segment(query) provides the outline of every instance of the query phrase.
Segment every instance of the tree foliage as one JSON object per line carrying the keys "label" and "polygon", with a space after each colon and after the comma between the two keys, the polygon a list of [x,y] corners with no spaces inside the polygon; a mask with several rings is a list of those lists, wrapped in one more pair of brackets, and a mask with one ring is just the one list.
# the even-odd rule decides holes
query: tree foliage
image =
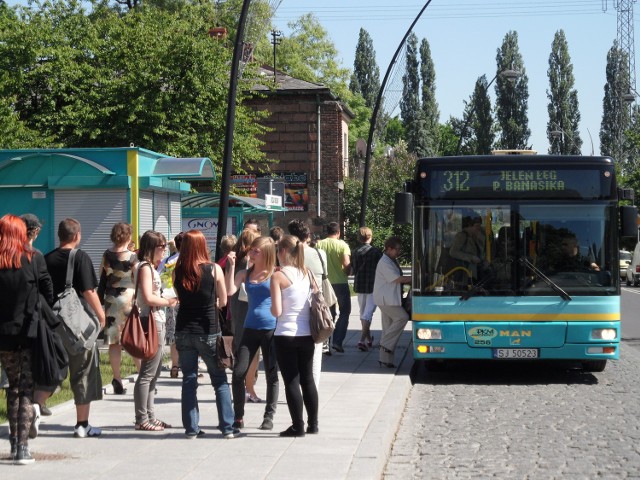
{"label": "tree foliage", "polygon": [[420,45],[420,67],[422,86],[422,111],[425,127],[425,136],[424,140],[426,151],[423,153],[427,156],[433,156],[437,154],[439,139],[438,140],[439,111],[436,99],[436,79],[435,66],[431,56],[431,52],[429,44],[425,37],[423,38]]}
{"label": "tree foliage", "polygon": [[[395,201],[395,193],[402,191],[404,181],[412,178],[415,165],[416,157],[408,152],[405,142],[401,142],[394,148],[391,157],[379,155],[374,156],[371,161],[367,209],[365,218],[366,226],[372,229],[374,236],[374,244],[382,248],[385,239],[392,235],[400,235],[403,239],[403,245],[411,246],[410,227],[397,225],[394,222],[393,206]],[[362,180],[358,179],[345,178],[344,212],[347,223],[346,238],[352,245],[356,244],[356,235],[359,227],[360,209],[362,190]]]}
{"label": "tree foliage", "polygon": [[607,54],[606,75],[606,83],[604,88],[603,109],[603,116],[600,131],[600,146],[601,154],[611,156],[617,161],[617,165],[623,174],[625,170],[624,161],[629,150],[625,133],[630,124],[629,108],[622,97],[629,92],[629,81],[628,58],[625,52],[621,50],[616,41]]}
{"label": "tree foliage", "polygon": [[[579,126],[580,116],[577,92],[574,88],[573,68],[569,54],[567,41],[563,29],[555,33],[549,60],[548,74],[550,87],[547,91],[549,120],[547,126],[547,136],[550,143],[549,154],[580,155],[582,143],[579,132]],[[559,131],[560,135],[552,133]]]}
{"label": "tree foliage", "polygon": [[[97,2],[89,13],[79,0],[57,0],[41,4],[38,8],[20,9],[16,29],[1,31],[2,41],[11,55],[0,60],[4,67],[11,65],[11,73],[0,78],[0,91],[4,100],[15,98],[13,105],[16,114],[28,131],[38,131],[47,142],[47,146],[84,147],[126,146],[133,144],[174,156],[207,156],[219,165],[223,149],[229,74],[230,50],[207,34],[216,11],[212,4],[187,4],[174,11],[144,5],[122,14]],[[234,171],[243,171],[245,162],[265,162],[258,137],[264,130],[258,122],[262,115],[242,105],[243,92],[256,82],[254,74],[252,81],[243,80],[239,86],[234,137]]]}
{"label": "tree foliage", "polygon": [[403,77],[403,93],[400,103],[401,116],[404,123],[408,151],[418,156],[424,156],[428,154],[428,147],[426,142],[427,134],[425,121],[423,111],[420,100],[420,82],[419,69],[418,46],[417,36],[412,32],[407,39],[406,58],[406,71]]}
{"label": "tree foliage", "polygon": [[[528,126],[528,81],[522,57],[519,51],[517,31],[510,31],[505,35],[502,45],[497,51],[496,61],[497,65],[496,92],[496,115],[500,128],[500,132],[497,144],[500,149],[530,149],[529,140],[531,132]],[[501,73],[509,69],[520,72],[520,77],[516,79],[505,78]]]}
{"label": "tree foliage", "polygon": [[360,93],[364,99],[366,106],[373,109],[380,87],[380,72],[376,60],[376,55],[371,36],[365,29],[361,28],[359,33],[359,37],[355,53],[354,66],[352,80],[349,88],[354,93]]}

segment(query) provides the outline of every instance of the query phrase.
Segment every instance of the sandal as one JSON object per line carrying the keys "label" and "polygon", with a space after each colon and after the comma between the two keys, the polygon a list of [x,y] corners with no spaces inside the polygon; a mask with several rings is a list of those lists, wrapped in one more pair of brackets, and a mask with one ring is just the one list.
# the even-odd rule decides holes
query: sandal
{"label": "sandal", "polygon": [[173,427],[169,424],[158,419],[156,419],[148,423],[152,423],[153,425],[162,427],[164,429],[168,428],[172,428]]}
{"label": "sandal", "polygon": [[178,378],[179,372],[179,367],[177,366],[172,366],[170,372],[170,378]]}
{"label": "sandal", "polygon": [[135,424],[135,430],[146,431],[163,431],[164,427],[148,421],[141,424]]}

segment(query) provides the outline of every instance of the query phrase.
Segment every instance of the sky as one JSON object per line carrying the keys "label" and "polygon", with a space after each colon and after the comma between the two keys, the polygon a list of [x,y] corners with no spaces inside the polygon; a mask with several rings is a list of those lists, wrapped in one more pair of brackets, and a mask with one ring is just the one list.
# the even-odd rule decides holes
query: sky
{"label": "sky", "polygon": [[[579,127],[583,154],[592,154],[592,141],[595,154],[599,154],[599,134],[602,116],[607,54],[617,36],[617,12],[612,0],[432,0],[414,29],[419,41],[426,38],[430,46],[436,74],[436,99],[439,106],[441,123],[453,116],[461,118],[465,100],[469,100],[478,77],[485,74],[488,82],[496,75],[496,55],[508,31],[518,32],[518,43],[529,84],[528,116],[532,147],[540,153],[547,153],[549,145],[546,135],[547,115],[548,61],[555,32],[562,29],[566,36],[573,69],[581,116]],[[287,34],[287,23],[311,11],[327,31],[339,52],[343,67],[352,68],[360,28],[365,28],[372,38],[382,80],[393,55],[405,33],[425,2],[404,0],[393,2],[389,0],[283,0],[276,13],[274,27]],[[495,105],[494,83],[488,91]],[[640,19],[640,7],[636,13],[635,27]]]}

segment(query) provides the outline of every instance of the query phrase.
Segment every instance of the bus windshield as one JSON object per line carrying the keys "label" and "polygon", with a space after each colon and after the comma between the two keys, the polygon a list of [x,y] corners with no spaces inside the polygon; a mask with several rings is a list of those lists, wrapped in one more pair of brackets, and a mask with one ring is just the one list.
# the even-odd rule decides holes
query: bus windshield
{"label": "bus windshield", "polygon": [[558,295],[565,291],[568,296],[593,295],[616,295],[619,288],[618,275],[614,273],[617,249],[611,240],[611,231],[615,228],[616,212],[609,202],[597,201],[586,203],[568,202],[528,201],[519,203],[496,201],[479,204],[454,201],[446,205],[416,205],[414,237],[414,295],[461,295],[508,296],[541,296]]}

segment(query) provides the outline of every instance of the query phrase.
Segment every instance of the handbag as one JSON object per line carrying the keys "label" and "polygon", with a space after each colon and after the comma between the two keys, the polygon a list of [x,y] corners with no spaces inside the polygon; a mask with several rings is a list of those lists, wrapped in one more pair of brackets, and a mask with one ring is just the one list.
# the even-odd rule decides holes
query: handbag
{"label": "handbag", "polygon": [[52,309],[59,319],[61,323],[57,330],[69,354],[79,354],[93,348],[100,332],[100,323],[88,305],[80,299],[73,285],[74,265],[77,249],[72,249],[69,254],[66,273],[65,289],[59,296]]}
{"label": "handbag", "polygon": [[228,368],[232,369],[234,365],[233,344],[233,336],[229,335],[223,335],[222,328],[223,320],[218,308],[217,293],[217,271],[214,264],[212,267],[214,274],[214,284],[213,288],[214,294],[214,305],[216,318],[219,328],[219,334],[216,338],[216,354],[218,366],[220,369],[224,370]]}
{"label": "handbag", "polygon": [[32,351],[32,374],[36,384],[40,386],[58,386],[64,381],[68,373],[68,355],[61,338],[53,329],[59,322],[52,310],[39,292],[38,276],[34,265],[33,269],[35,274],[36,288],[38,294],[34,313],[37,318],[36,335]]}
{"label": "handbag", "polygon": [[[158,341],[158,335],[156,323],[153,317],[153,308],[150,307],[149,317],[141,317],[139,309],[136,302],[139,284],[139,274],[138,272],[131,310],[123,327],[121,338],[121,346],[133,357],[148,360],[155,356],[159,348]],[[153,270],[150,264],[146,263],[149,267],[153,276]]]}
{"label": "handbag", "polygon": [[323,268],[322,281],[322,290],[325,301],[328,306],[331,307],[337,303],[337,298],[334,290],[329,280],[325,264],[320,253],[316,247],[315,249],[318,255]]}
{"label": "handbag", "polygon": [[322,343],[331,336],[335,328],[333,317],[328,305],[326,303],[322,292],[319,288],[312,272],[307,269],[307,272],[310,278],[310,329],[311,335],[315,343]]}

